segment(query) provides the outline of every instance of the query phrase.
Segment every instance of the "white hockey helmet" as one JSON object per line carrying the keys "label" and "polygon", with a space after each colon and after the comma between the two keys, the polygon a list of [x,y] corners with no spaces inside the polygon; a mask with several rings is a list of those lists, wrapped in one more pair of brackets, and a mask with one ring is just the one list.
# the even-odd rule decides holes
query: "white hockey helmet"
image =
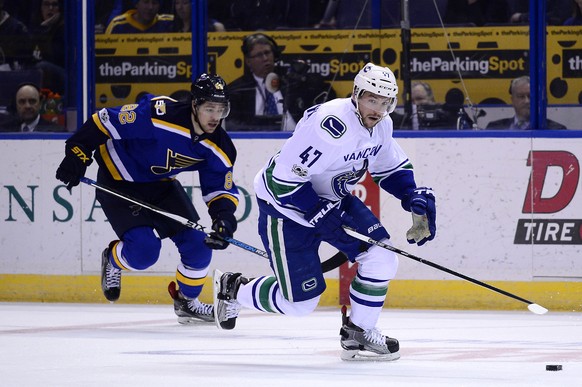
{"label": "white hockey helmet", "polygon": [[372,63],[368,63],[363,67],[355,77],[353,93],[356,98],[360,98],[364,91],[368,91],[381,96],[389,98],[389,106],[387,110],[388,114],[393,112],[397,104],[398,87],[395,76],[389,68],[376,65]]}

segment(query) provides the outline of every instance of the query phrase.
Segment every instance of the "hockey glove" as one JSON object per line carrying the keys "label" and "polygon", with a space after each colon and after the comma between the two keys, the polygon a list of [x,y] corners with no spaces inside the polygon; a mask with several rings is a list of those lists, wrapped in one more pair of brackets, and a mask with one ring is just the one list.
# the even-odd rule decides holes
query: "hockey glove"
{"label": "hockey glove", "polygon": [[318,206],[306,213],[304,217],[310,224],[314,226],[316,233],[321,235],[326,241],[341,241],[347,243],[352,238],[346,234],[342,227],[343,225],[352,226],[353,228],[353,221],[350,216],[336,207],[333,203],[326,200],[320,200]]}
{"label": "hockey glove", "polygon": [[66,143],[65,156],[58,168],[56,172],[56,178],[66,184],[69,191],[80,183],[80,178],[84,176],[87,168],[92,162],[92,152],[88,150],[82,145],[73,143]]}
{"label": "hockey glove", "polygon": [[409,210],[412,214],[413,225],[407,232],[406,236],[409,243],[417,243],[420,247],[428,241],[433,240],[436,234],[436,210],[434,193],[431,188],[422,187],[415,189],[408,195],[404,198],[402,204],[405,209]]}
{"label": "hockey glove", "polygon": [[210,249],[218,250],[222,250],[228,248],[229,242],[225,241],[224,238],[232,238],[233,234],[236,229],[236,220],[233,214],[228,215],[223,215],[217,218],[213,222],[212,229],[213,231],[205,237],[204,242]]}

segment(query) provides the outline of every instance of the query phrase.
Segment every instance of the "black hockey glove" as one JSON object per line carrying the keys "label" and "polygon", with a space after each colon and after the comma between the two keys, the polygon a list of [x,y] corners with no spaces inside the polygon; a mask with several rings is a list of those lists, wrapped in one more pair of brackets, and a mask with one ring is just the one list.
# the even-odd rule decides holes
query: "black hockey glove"
{"label": "black hockey glove", "polygon": [[316,232],[330,242],[336,241],[340,241],[347,243],[353,238],[346,234],[342,227],[343,225],[352,226],[353,222],[350,216],[343,211],[337,208],[333,203],[326,200],[320,200],[319,205],[310,211],[307,212],[304,217],[310,224],[314,226]]}
{"label": "black hockey glove", "polygon": [[409,243],[417,243],[420,247],[428,241],[433,240],[436,234],[436,209],[434,192],[431,188],[421,187],[415,189],[403,199],[402,204],[403,208],[412,213],[413,225],[407,232],[407,239]]}
{"label": "black hockey glove", "polygon": [[88,150],[82,145],[73,143],[66,143],[65,156],[58,168],[56,172],[56,178],[66,184],[69,191],[80,183],[80,178],[84,176],[87,168],[92,162],[92,152]]}
{"label": "black hockey glove", "polygon": [[233,214],[224,215],[224,214],[214,219],[212,227],[213,232],[212,232],[205,237],[204,242],[210,249],[218,250],[222,250],[228,248],[229,242],[225,241],[224,238],[231,238],[236,230],[236,219]]}

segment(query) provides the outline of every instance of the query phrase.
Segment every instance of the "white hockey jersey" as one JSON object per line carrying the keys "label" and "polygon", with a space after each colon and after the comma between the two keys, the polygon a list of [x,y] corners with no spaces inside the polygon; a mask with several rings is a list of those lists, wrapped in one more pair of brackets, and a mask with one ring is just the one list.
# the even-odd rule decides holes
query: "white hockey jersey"
{"label": "white hockey jersey", "polygon": [[350,98],[333,100],[306,110],[303,117],[299,122],[292,137],[288,139],[282,148],[255,177],[254,186],[257,197],[273,205],[281,214],[307,227],[311,227],[304,218],[304,213],[316,204],[302,200],[310,195],[297,195],[300,191],[313,189],[318,197],[336,202],[349,194],[355,185],[368,170],[377,183],[399,170],[412,168],[405,153],[393,138],[393,124],[390,116],[383,119],[370,131],[361,124],[356,114],[356,108]]}

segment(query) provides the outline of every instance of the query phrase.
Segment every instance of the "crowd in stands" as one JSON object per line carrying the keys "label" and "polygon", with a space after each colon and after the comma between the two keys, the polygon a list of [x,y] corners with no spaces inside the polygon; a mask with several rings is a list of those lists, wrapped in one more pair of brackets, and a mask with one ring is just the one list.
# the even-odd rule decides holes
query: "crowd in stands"
{"label": "crowd in stands", "polygon": [[[372,2],[363,0],[208,0],[208,31],[243,31],[322,28],[335,29],[371,28],[372,24]],[[529,23],[529,0],[408,0],[411,27],[435,27],[443,24],[451,26],[473,26],[525,24]],[[146,32],[190,32],[189,21],[191,0],[96,0],[96,32],[120,33],[119,27],[113,28],[116,24],[131,24],[136,31]],[[579,7],[580,0],[547,0],[547,25],[562,25],[568,20],[575,18],[579,9],[572,14],[573,6]],[[399,27],[401,19],[400,0],[381,0],[381,19],[382,27]]]}
{"label": "crowd in stands", "polygon": [[[5,131],[10,128],[15,128],[30,131],[34,128],[48,127],[47,131],[63,131],[61,112],[53,110],[50,115],[51,122],[42,122],[37,126],[39,112],[44,114],[47,101],[59,100],[55,107],[62,106],[62,97],[65,92],[65,61],[66,57],[64,7],[64,0],[26,0],[12,1],[0,0],[0,74],[2,78],[2,85],[0,95],[0,105],[3,125],[0,130]],[[18,103],[17,93],[21,85],[15,84],[16,80],[32,85],[24,90],[37,95],[22,99],[27,106]],[[25,127],[21,113],[35,110],[35,125]]]}
{"label": "crowd in stands", "polygon": [[[40,80],[33,82],[37,88],[62,100],[65,90],[66,67],[65,20],[65,0],[26,0],[12,1],[0,0],[0,71],[30,71],[40,73]],[[372,27],[372,2],[360,0],[208,0],[208,31],[260,31],[294,29],[337,29],[368,28]],[[94,18],[96,34],[137,33],[191,32],[192,0],[95,0]],[[529,0],[409,0],[411,27],[459,26],[516,25],[529,23]],[[582,25],[582,0],[546,0],[546,20],[548,25]],[[399,27],[401,16],[401,0],[381,0],[381,22],[383,28]],[[0,110],[16,114],[15,90],[11,90],[11,104],[0,103]],[[53,124],[57,125],[63,120],[60,116]]]}

